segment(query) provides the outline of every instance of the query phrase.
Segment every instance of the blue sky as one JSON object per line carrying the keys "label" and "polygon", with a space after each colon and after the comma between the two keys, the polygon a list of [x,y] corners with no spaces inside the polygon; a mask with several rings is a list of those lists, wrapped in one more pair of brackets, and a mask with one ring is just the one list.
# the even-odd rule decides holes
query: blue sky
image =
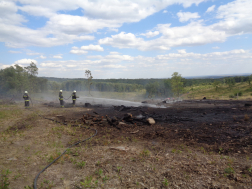
{"label": "blue sky", "polygon": [[39,69],[39,76],[71,78],[82,78],[86,69],[90,69],[94,78],[169,78],[173,72],[178,72],[184,76],[195,76],[229,74],[251,73],[252,67],[252,19],[252,0],[143,0],[139,1],[129,0],[98,0],[94,1],[86,0],[77,0],[73,1],[67,0],[0,0],[0,69],[17,64],[27,66],[31,61],[36,63]]}

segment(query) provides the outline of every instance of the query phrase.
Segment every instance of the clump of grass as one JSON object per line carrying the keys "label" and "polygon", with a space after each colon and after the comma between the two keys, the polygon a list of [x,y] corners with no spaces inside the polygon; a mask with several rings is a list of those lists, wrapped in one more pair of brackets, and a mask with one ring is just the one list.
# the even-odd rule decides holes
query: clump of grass
{"label": "clump of grass", "polygon": [[9,189],[9,186],[10,184],[8,176],[11,172],[10,173],[9,169],[5,170],[3,170],[0,175],[0,189]]}
{"label": "clump of grass", "polygon": [[235,173],[233,172],[235,172],[233,167],[230,166],[230,167],[224,169],[225,176],[226,175],[230,175]]}
{"label": "clump of grass", "polygon": [[144,149],[140,154],[141,156],[146,157],[150,156],[150,152],[151,151],[147,150]]}
{"label": "clump of grass", "polygon": [[166,188],[169,184],[168,179],[167,181],[166,177],[162,183]]}
{"label": "clump of grass", "polygon": [[82,169],[86,164],[86,162],[84,161],[79,162],[77,163],[77,167],[81,168]]}

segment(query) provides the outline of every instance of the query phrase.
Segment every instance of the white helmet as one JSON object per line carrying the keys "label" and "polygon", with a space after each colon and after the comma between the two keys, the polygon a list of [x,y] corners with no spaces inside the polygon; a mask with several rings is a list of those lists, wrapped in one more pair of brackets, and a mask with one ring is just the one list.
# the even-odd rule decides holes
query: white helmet
{"label": "white helmet", "polygon": [[28,93],[26,90],[25,93]]}
{"label": "white helmet", "polygon": [[72,91],[75,93],[76,93],[76,90]]}
{"label": "white helmet", "polygon": [[62,92],[62,90],[59,91]]}

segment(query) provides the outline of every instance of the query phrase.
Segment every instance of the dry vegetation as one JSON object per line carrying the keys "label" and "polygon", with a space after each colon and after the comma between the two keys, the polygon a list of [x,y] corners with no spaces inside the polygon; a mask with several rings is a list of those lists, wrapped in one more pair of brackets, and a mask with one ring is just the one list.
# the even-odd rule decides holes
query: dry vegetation
{"label": "dry vegetation", "polygon": [[230,99],[230,95],[232,95],[235,97],[232,99],[236,99],[236,95],[233,94],[236,94],[238,92],[242,92],[242,96],[238,96],[239,101],[240,100],[243,99],[252,99],[252,85],[248,85],[248,83],[243,82],[241,83],[237,83],[230,89],[227,85],[223,84],[219,85],[217,91],[216,88],[212,85],[201,85],[186,87],[185,89],[188,93],[184,95],[183,96],[184,99],[201,99],[204,97],[206,97],[208,99],[215,99],[226,100]]}
{"label": "dry vegetation", "polygon": [[[219,148],[219,152],[215,152],[208,150],[205,146],[195,145],[188,146],[179,141],[172,143],[168,143],[160,137],[153,140],[147,140],[138,137],[133,133],[129,133],[122,130],[120,134],[113,134],[116,129],[108,126],[109,127],[97,127],[98,135],[92,139],[67,151],[65,155],[40,175],[38,182],[38,188],[56,188],[60,189],[81,188],[185,188],[252,188],[252,157],[251,153],[237,153],[223,154],[223,149]],[[10,188],[27,188],[31,187],[35,177],[43,168],[60,154],[68,146],[93,134],[93,131],[78,127],[72,127],[70,122],[75,123],[72,115],[92,111],[92,108],[79,108],[81,107],[63,109],[57,108],[50,108],[37,104],[29,110],[25,110],[22,103],[13,105],[0,105],[0,169],[3,177],[7,170],[11,172],[7,175]],[[44,119],[37,114],[56,119],[56,115],[64,115],[69,120],[67,126]],[[250,115],[245,115],[243,120],[248,120]]]}

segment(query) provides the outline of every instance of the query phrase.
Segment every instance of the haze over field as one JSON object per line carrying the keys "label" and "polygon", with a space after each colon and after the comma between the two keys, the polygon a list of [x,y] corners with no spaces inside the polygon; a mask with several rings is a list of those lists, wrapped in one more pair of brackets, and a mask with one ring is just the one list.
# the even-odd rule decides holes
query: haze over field
{"label": "haze over field", "polygon": [[92,1],[88,0],[77,0],[73,1],[65,0],[0,0],[0,69],[16,64],[27,66],[32,62],[36,63],[39,69],[39,76],[70,78],[83,78],[85,70],[91,70],[94,78],[166,78],[171,76],[173,72],[178,72],[184,76],[194,76],[249,73],[252,68],[252,49],[251,44],[252,34],[252,0],[224,0],[220,1],[212,0],[144,0],[140,1],[126,0],[115,1],[105,0]]}

